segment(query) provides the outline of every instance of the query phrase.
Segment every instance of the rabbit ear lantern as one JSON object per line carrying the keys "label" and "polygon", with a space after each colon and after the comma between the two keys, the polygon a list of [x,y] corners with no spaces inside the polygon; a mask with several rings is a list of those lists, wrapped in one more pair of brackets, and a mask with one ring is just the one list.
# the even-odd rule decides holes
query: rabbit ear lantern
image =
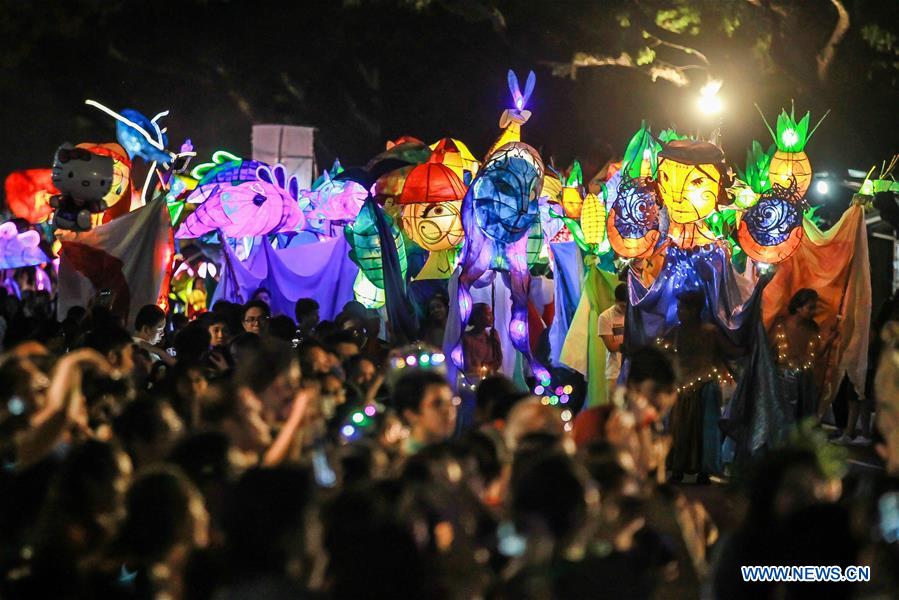
{"label": "rabbit ear lantern", "polygon": [[512,97],[513,107],[504,111],[500,118],[499,125],[502,130],[502,134],[488,151],[488,157],[494,154],[499,148],[508,143],[521,141],[521,125],[527,122],[531,115],[531,111],[525,109],[534,89],[536,81],[535,73],[530,70],[523,93],[520,88],[519,81],[515,73],[510,69],[507,75],[508,86]]}

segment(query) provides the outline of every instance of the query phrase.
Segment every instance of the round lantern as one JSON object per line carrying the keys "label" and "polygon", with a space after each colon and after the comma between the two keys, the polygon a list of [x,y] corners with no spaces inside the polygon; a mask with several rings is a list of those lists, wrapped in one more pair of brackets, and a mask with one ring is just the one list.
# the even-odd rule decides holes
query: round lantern
{"label": "round lantern", "polygon": [[21,218],[32,224],[45,222],[54,211],[48,202],[51,196],[59,193],[53,184],[51,176],[51,168],[31,169],[12,172],[5,180],[6,205],[14,216]]}
{"label": "round lantern", "polygon": [[402,229],[417,244],[430,252],[428,260],[416,279],[449,278],[455,265],[455,250],[461,242],[464,236],[461,218],[461,201],[465,194],[465,186],[453,170],[441,161],[446,157],[444,151],[435,151],[427,163],[416,166],[406,178],[402,192],[397,202],[402,208]]}
{"label": "round lantern", "polygon": [[797,192],[800,196],[804,195],[810,184],[812,177],[812,170],[810,162],[805,152],[786,152],[779,149],[771,160],[769,168],[769,176],[771,182],[785,188],[789,188],[795,185]]}
{"label": "round lantern", "polygon": [[763,195],[759,201],[745,212],[738,228],[737,237],[740,246],[748,257],[760,262],[775,264],[787,259],[795,252],[801,242],[803,234],[802,221],[802,213],[799,202],[790,198],[787,191],[776,185],[772,191]]}
{"label": "round lantern", "polygon": [[724,156],[720,148],[710,143],[690,140],[674,140],[665,145],[659,153],[658,171],[656,181],[660,196],[667,209],[670,220],[679,223],[690,223],[707,217],[717,208],[718,200],[721,191]]}
{"label": "round lantern", "polygon": [[776,122],[776,132],[766,123],[777,147],[777,150],[770,162],[769,177],[772,184],[776,184],[785,189],[795,188],[799,197],[803,197],[809,186],[812,176],[812,170],[810,162],[804,150],[807,143],[826,115],[809,132],[810,112],[806,113],[803,118],[797,121],[795,117],[795,107],[791,107],[789,114],[782,110]]}
{"label": "round lantern", "polygon": [[616,196],[609,209],[607,233],[611,246],[618,255],[624,258],[643,258],[651,254],[660,238],[659,225],[659,209],[653,187],[638,180],[622,177]]}

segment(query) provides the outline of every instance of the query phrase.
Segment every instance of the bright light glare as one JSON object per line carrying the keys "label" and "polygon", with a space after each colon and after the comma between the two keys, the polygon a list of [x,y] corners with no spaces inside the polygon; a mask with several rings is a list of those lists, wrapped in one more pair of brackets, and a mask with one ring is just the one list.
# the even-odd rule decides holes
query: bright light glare
{"label": "bright light glare", "polygon": [[825,195],[829,193],[829,185],[827,181],[823,180],[820,180],[816,182],[815,188],[818,193],[822,195]]}
{"label": "bright light glare", "polygon": [[720,113],[723,107],[721,99],[717,96],[713,95],[709,96],[705,95],[701,95],[698,101],[698,105],[702,113],[709,115],[714,115]]}
{"label": "bright light glare", "polygon": [[792,128],[786,128],[781,135],[781,139],[785,146],[790,146],[795,145],[799,139],[798,133]]}

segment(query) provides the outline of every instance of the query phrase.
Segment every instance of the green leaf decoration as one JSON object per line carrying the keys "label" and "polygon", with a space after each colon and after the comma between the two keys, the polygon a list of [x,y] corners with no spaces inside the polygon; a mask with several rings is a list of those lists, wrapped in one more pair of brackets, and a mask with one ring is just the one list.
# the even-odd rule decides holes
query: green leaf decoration
{"label": "green leaf decoration", "polygon": [[194,167],[191,172],[191,176],[199,181],[212,169],[226,163],[236,161],[241,161],[242,158],[227,151],[223,150],[218,150],[213,153],[211,162],[202,163]]}
{"label": "green leaf decoration", "polygon": [[626,148],[623,160],[623,170],[629,177],[635,179],[640,176],[642,162],[648,151],[651,168],[651,175],[654,177],[657,171],[657,154],[661,150],[661,146],[653,137],[645,121],[643,121],[640,128],[634,135],[629,142]]}
{"label": "green leaf decoration", "polygon": [[797,121],[795,114],[795,106],[791,105],[790,114],[783,108],[777,119],[775,131],[771,128],[757,104],[756,106],[773,138],[778,150],[785,152],[802,152],[813,134],[828,115],[829,109],[810,132],[809,129],[810,111]]}
{"label": "green leaf decoration", "polygon": [[776,149],[776,145],[771,145],[766,153],[763,149],[761,145],[758,141],[753,141],[749,150],[747,150],[746,167],[745,171],[741,171],[738,167],[738,177],[749,185],[751,190],[759,194],[771,189],[771,183],[768,176],[770,164]]}
{"label": "green leaf decoration", "polygon": [[582,185],[583,177],[582,169],[579,161],[575,160],[571,168],[566,181],[566,187],[578,187]]}

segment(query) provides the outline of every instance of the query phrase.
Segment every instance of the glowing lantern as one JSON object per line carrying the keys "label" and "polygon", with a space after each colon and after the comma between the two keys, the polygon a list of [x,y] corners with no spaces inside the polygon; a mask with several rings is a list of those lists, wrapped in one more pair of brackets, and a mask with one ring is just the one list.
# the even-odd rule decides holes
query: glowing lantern
{"label": "glowing lantern", "polygon": [[409,136],[404,136],[396,140],[387,142],[385,151],[374,157],[366,166],[366,170],[370,171],[376,168],[377,163],[393,159],[404,162],[407,166],[391,170],[380,176],[374,184],[372,194],[381,199],[394,198],[401,194],[404,186],[405,179],[415,166],[428,160],[432,153],[429,147],[416,138]]}
{"label": "glowing lantern", "polygon": [[506,144],[513,142],[520,142],[521,138],[520,131],[521,126],[530,118],[531,112],[524,109],[534,89],[536,78],[533,71],[529,72],[524,93],[521,92],[518,79],[515,73],[510,69],[507,75],[507,80],[513,103],[513,108],[505,110],[500,117],[499,126],[503,130],[500,136],[487,153],[488,157],[492,155],[500,148]]}
{"label": "glowing lantern", "polygon": [[357,275],[353,285],[354,296],[356,300],[363,304],[366,308],[377,309],[385,305],[386,301],[386,296],[384,290],[377,287],[365,276],[364,272],[360,270]]}
{"label": "glowing lantern", "polygon": [[36,231],[30,230],[19,233],[16,225],[12,222],[7,222],[0,224],[0,269],[9,269],[36,265],[50,261],[40,246],[40,234]]}
{"label": "glowing lantern", "polygon": [[205,191],[207,198],[197,209],[186,218],[176,233],[176,238],[194,238],[219,229],[226,237],[239,238],[300,229],[306,221],[298,203],[299,185],[295,175],[288,179],[283,166],[277,164],[273,170],[265,166],[257,168],[256,180],[235,185],[217,184]]}
{"label": "glowing lantern", "polygon": [[720,148],[710,143],[687,140],[674,140],[665,145],[659,153],[658,172],[656,180],[660,196],[664,203],[671,221],[679,223],[691,223],[707,217],[716,209],[721,189],[724,155]]}
{"label": "glowing lantern", "polygon": [[809,112],[798,122],[795,118],[795,107],[792,107],[789,115],[784,109],[778,117],[776,124],[776,133],[771,128],[769,124],[765,121],[777,147],[777,151],[770,162],[769,171],[771,183],[789,189],[795,185],[798,194],[801,198],[808,189],[812,176],[812,168],[809,160],[804,150],[809,139],[826,116],[821,119],[809,133],[808,129],[810,118]]}
{"label": "glowing lantern", "polygon": [[5,180],[5,190],[6,204],[12,214],[33,224],[44,222],[48,219],[53,210],[49,203],[50,197],[59,193],[51,181],[51,169],[29,169],[11,173]]}
{"label": "glowing lantern", "polygon": [[604,202],[595,194],[587,194],[582,206],[580,221],[582,231],[585,243],[590,244],[601,244],[606,238],[606,222],[607,212]]}
{"label": "glowing lantern", "polygon": [[790,257],[796,250],[801,242],[803,234],[802,221],[801,199],[793,189],[785,189],[776,184],[773,188],[762,195],[758,202],[745,212],[738,228],[737,237],[741,247],[748,257],[760,262],[776,264]]}
{"label": "glowing lantern", "polygon": [[130,206],[131,176],[131,161],[122,146],[116,143],[95,144],[91,143],[83,143],[76,146],[85,149],[94,154],[111,157],[113,161],[113,168],[112,183],[108,192],[103,198],[108,207],[112,207],[123,198],[127,197]]}
{"label": "glowing lantern", "polygon": [[581,190],[583,176],[581,167],[578,161],[574,161],[573,165],[561,191],[561,203],[567,217],[574,219],[580,218],[583,201]]}
{"label": "glowing lantern", "polygon": [[[382,251],[376,222],[377,216],[373,211],[382,210],[374,201],[367,199],[354,222],[345,226],[344,233],[348,243],[351,248],[349,256],[374,286],[380,289],[384,290],[384,276],[382,258]],[[405,248],[400,231],[390,217],[385,214],[392,238],[396,247],[401,272],[404,280],[406,275],[407,263]]]}
{"label": "glowing lantern", "polygon": [[416,166],[407,177],[398,203],[402,208],[402,225],[405,232],[415,243],[430,252],[428,259],[416,279],[444,279],[450,276],[454,267],[456,248],[461,242],[464,234],[461,219],[461,201],[465,194],[465,187],[452,169],[442,163],[443,152],[435,152],[427,163]]}
{"label": "glowing lantern", "polygon": [[463,142],[452,138],[444,138],[430,145],[430,149],[436,154],[442,153],[442,163],[450,168],[459,178],[463,182],[469,183],[477,173],[480,164]]}
{"label": "glowing lantern", "polygon": [[683,224],[672,221],[669,226],[668,237],[679,247],[685,249],[717,243],[716,236],[702,221],[691,223]]}
{"label": "glowing lantern", "polygon": [[638,179],[631,179],[623,176],[609,210],[607,233],[609,241],[616,254],[624,258],[644,258],[651,255],[660,238],[659,225],[659,210],[654,187],[646,184]]}

